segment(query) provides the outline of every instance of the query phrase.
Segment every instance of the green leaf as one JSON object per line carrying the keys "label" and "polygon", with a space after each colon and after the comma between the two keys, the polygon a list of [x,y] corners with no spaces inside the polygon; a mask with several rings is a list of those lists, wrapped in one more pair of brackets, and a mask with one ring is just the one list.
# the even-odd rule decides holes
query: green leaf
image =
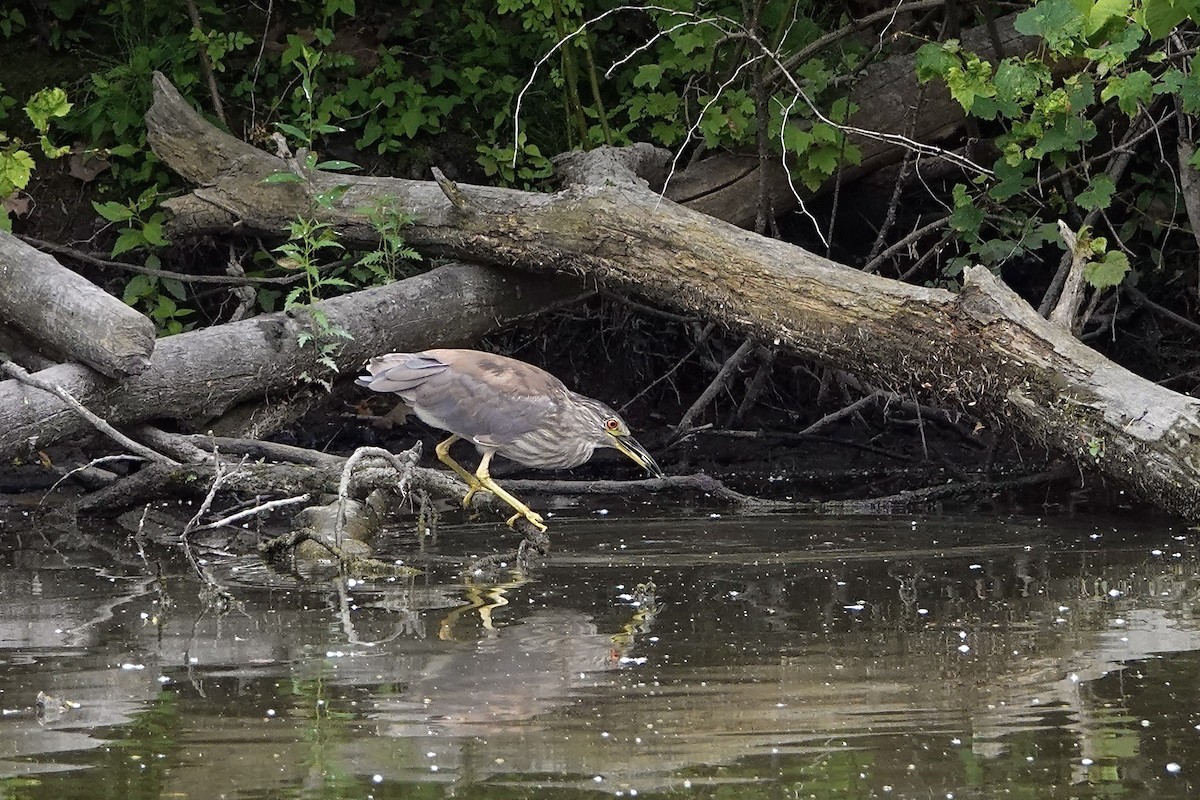
{"label": "green leaf", "polygon": [[68,102],[65,90],[56,87],[42,89],[32,96],[25,107],[25,112],[39,133],[47,133],[51,119],[65,116],[72,109],[72,104]]}
{"label": "green leaf", "polygon": [[142,235],[148,243],[157,246],[167,246],[169,243],[162,234],[162,227],[163,221],[160,215],[157,215],[143,226]]}
{"label": "green leaf", "polygon": [[1019,247],[1019,243],[1011,240],[1001,238],[982,241],[972,250],[979,262],[987,266],[997,265],[1002,263],[1017,254]]}
{"label": "green leaf", "polygon": [[330,160],[315,164],[318,169],[333,171],[360,169],[358,165],[348,161],[340,160]]}
{"label": "green leaf", "polygon": [[996,71],[995,77],[996,101],[999,105],[1001,113],[1010,118],[1018,116],[1020,109],[1031,104],[1043,87],[1050,86],[1052,79],[1049,69],[1040,61],[1018,61],[1010,58],[1002,61]]}
{"label": "green leaf", "polygon": [[1085,19],[1083,13],[1069,0],[1042,0],[1032,8],[1018,14],[1014,21],[1014,26],[1019,33],[1039,36],[1046,41],[1051,50],[1060,55],[1069,55],[1083,38]]}
{"label": "green leaf", "polygon": [[1031,186],[1033,182],[1028,173],[1035,163],[1030,160],[1022,158],[1015,165],[1002,158],[997,161],[994,167],[996,182],[988,190],[989,197],[999,202],[1005,202]]}
{"label": "green leaf", "polygon": [[820,173],[824,176],[830,176],[836,171],[838,164],[838,149],[830,147],[821,147],[812,149],[808,151],[808,164],[810,168]]}
{"label": "green leaf", "polygon": [[257,292],[257,297],[258,303],[264,312],[269,313],[273,312],[281,295],[280,291],[264,288],[259,288]]}
{"label": "green leaf", "polygon": [[167,296],[160,295],[155,306],[150,312],[150,316],[157,320],[161,321],[174,316],[176,314],[177,306],[174,300]]}
{"label": "green leaf", "polygon": [[117,256],[147,244],[140,230],[132,228],[127,228],[119,234],[117,239],[113,246],[111,253],[112,256]]}
{"label": "green leaf", "polygon": [[269,184],[298,183],[302,182],[301,177],[291,172],[277,172],[265,178],[263,182]]}
{"label": "green leaf", "polygon": [[309,136],[301,129],[291,124],[279,122],[275,124],[279,130],[297,140],[306,143],[310,141]]}
{"label": "green leaf", "polygon": [[1092,288],[1100,289],[1119,285],[1130,270],[1130,263],[1128,257],[1121,251],[1109,251],[1102,261],[1089,263],[1084,268],[1084,279]]}
{"label": "green leaf", "polygon": [[644,87],[652,89],[657,88],[662,79],[665,68],[662,64],[647,64],[639,67],[632,81],[633,86],[640,88]]}
{"label": "green leaf", "polygon": [[991,65],[971,54],[962,66],[951,67],[944,77],[952,97],[969,113],[972,109],[977,98],[993,97],[997,91],[991,79],[992,71]]}
{"label": "green leaf", "polygon": [[1040,158],[1051,153],[1062,151],[1069,152],[1075,151],[1084,142],[1091,141],[1096,135],[1095,124],[1090,120],[1074,116],[1059,115],[1052,126],[1046,129],[1041,137],[1029,150],[1029,157]]}
{"label": "green leaf", "polygon": [[123,144],[107,149],[109,154],[121,157],[131,157],[139,151],[139,148],[131,144]]}
{"label": "green leaf", "polygon": [[1085,32],[1089,36],[1098,32],[1110,21],[1118,19],[1123,19],[1129,14],[1131,7],[1131,0],[1098,0],[1089,12]]}
{"label": "green leaf", "polygon": [[1102,173],[1093,177],[1089,188],[1077,196],[1076,200],[1079,205],[1086,210],[1101,210],[1107,208],[1111,202],[1112,196],[1115,190],[1115,186],[1112,180],[1107,174]]}
{"label": "green leaf", "polygon": [[27,186],[35,165],[31,156],[25,150],[16,150],[9,152],[0,152],[0,183],[8,183],[17,189],[21,189]]}
{"label": "green leaf", "polygon": [[[957,47],[957,40],[950,40],[944,44],[938,43],[927,43],[918,49],[915,56],[915,66],[917,77],[921,83],[925,83],[934,78],[943,77],[952,68],[959,65],[960,60],[955,54]],[[954,50],[950,49],[953,44]]]}
{"label": "green leaf", "polygon": [[1144,0],[1141,9],[1135,16],[1135,20],[1148,31],[1152,39],[1163,39],[1187,18],[1200,12],[1200,0]]}
{"label": "green leaf", "polygon": [[[1083,56],[1094,61],[1099,65],[1097,73],[1102,78],[1109,72],[1124,64],[1138,48],[1147,35],[1144,29],[1136,24],[1125,24],[1123,19],[1119,22],[1122,26],[1118,33],[1102,46],[1085,48]],[[1155,61],[1155,54],[1151,53],[1146,58],[1151,61]],[[1115,22],[1110,27],[1115,27],[1119,24]]]}
{"label": "green leaf", "polygon": [[59,158],[70,152],[71,148],[69,145],[59,146],[55,146],[48,136],[44,135],[39,137],[39,143],[43,153],[47,158],[54,159]]}
{"label": "green leaf", "polygon": [[1065,247],[1056,223],[1051,222],[1037,225],[1022,238],[1022,246],[1028,250],[1037,249],[1048,243],[1055,243],[1061,248]]}
{"label": "green leaf", "polygon": [[409,106],[400,116],[396,122],[402,132],[409,138],[414,138],[419,132],[427,117],[420,108],[415,106]]}
{"label": "green leaf", "polygon": [[142,274],[138,274],[131,278],[125,287],[122,298],[124,303],[131,306],[135,305],[142,297],[152,292],[156,285],[155,280],[149,276]]}
{"label": "green leaf", "polygon": [[706,42],[704,37],[696,27],[692,27],[683,30],[672,35],[673,41],[680,52],[686,55],[695,50],[705,47]]}
{"label": "green leaf", "polygon": [[1132,117],[1138,113],[1140,104],[1148,103],[1152,99],[1153,93],[1152,89],[1153,79],[1151,75],[1144,70],[1137,70],[1124,77],[1113,77],[1109,79],[1100,96],[1102,102],[1106,102],[1113,97],[1117,98],[1119,108],[1128,116]]}
{"label": "green leaf", "polygon": [[1198,65],[1194,64],[1191,70],[1185,75],[1178,71],[1172,71],[1172,76],[1164,76],[1164,84],[1169,77],[1174,77],[1178,74],[1177,88],[1170,90],[1177,93],[1182,104],[1182,110],[1188,114],[1200,113],[1200,70],[1195,69]]}
{"label": "green leaf", "polygon": [[783,143],[786,150],[798,154],[805,152],[814,142],[814,137],[807,131],[794,124],[790,124],[783,129]]}
{"label": "green leaf", "polygon": [[383,127],[375,117],[371,117],[366,123],[361,137],[356,143],[357,149],[362,149],[380,139],[384,132]]}
{"label": "green leaf", "polygon": [[94,201],[92,203],[96,211],[105,219],[114,222],[123,222],[132,218],[133,214],[129,208],[119,203],[112,201],[101,203]]}
{"label": "green leaf", "polygon": [[953,196],[955,207],[950,218],[951,227],[960,232],[977,236],[985,216],[983,211],[975,207],[972,200],[967,193],[967,188],[962,184],[957,184],[953,190]]}
{"label": "green leaf", "polygon": [[188,297],[186,289],[182,282],[177,279],[169,278],[163,278],[162,285],[172,296],[181,301],[185,301]]}

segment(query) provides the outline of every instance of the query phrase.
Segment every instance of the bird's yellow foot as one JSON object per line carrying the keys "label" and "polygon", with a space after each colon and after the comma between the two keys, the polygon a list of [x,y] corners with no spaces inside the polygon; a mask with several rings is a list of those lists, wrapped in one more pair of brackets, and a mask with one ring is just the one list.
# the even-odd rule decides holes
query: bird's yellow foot
{"label": "bird's yellow foot", "polygon": [[523,518],[540,531],[545,533],[548,529],[543,520],[542,516],[531,510],[526,509],[524,512],[518,512],[508,519],[506,524],[510,527],[514,526],[516,520]]}
{"label": "bird's yellow foot", "polygon": [[464,508],[469,508],[472,500],[475,494],[480,491],[488,491],[481,483],[476,482],[469,484],[468,490],[461,501]]}

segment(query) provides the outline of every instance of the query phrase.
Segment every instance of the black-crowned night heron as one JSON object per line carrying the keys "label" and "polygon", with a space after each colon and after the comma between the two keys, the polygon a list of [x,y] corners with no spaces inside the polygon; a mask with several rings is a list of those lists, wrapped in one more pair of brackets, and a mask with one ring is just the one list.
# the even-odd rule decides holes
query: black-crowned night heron
{"label": "black-crowned night heron", "polygon": [[[437,456],[469,485],[462,502],[466,507],[476,492],[487,489],[518,512],[506,521],[511,527],[522,516],[541,531],[546,530],[542,517],[494,482],[489,473],[490,460],[497,454],[530,467],[557,469],[573,468],[587,461],[598,447],[615,448],[656,477],[664,475],[650,454],[634,439],[622,418],[605,404],[570,390],[558,379],[538,367],[500,355],[464,349],[436,349],[413,353],[391,353],[370,360],[357,383],[374,391],[396,393],[425,423],[453,434],[435,447]],[[474,475],[449,456],[450,446],[461,438],[474,443],[482,457]]]}

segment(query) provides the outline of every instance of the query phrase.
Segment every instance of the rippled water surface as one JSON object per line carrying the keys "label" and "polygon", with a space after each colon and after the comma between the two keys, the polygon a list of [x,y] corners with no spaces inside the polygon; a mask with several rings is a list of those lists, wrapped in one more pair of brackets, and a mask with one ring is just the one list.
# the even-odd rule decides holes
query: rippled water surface
{"label": "rippled water surface", "polygon": [[553,551],[541,566],[480,581],[460,577],[474,558],[516,544],[510,531],[489,526],[447,530],[423,549],[403,535],[383,543],[383,553],[425,569],[415,580],[311,585],[268,571],[252,558],[214,566],[238,603],[225,614],[208,605],[183,559],[104,538],[102,547],[66,550],[13,517],[4,518],[0,575],[0,798],[582,797],[861,798],[1027,798],[1193,797],[1200,778],[1200,568],[1194,534],[1161,520],[952,517],[699,517],[695,519],[555,521]]}

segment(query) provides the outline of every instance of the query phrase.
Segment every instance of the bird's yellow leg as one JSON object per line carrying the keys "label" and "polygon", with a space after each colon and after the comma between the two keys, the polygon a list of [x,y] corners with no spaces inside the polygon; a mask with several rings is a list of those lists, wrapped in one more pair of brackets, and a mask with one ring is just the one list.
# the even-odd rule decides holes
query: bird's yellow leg
{"label": "bird's yellow leg", "polygon": [[439,460],[449,467],[467,483],[469,489],[463,499],[463,505],[467,506],[475,493],[484,487],[478,479],[449,455],[449,450],[453,443],[462,438],[456,434],[435,446],[435,452]]}
{"label": "bird's yellow leg", "polygon": [[519,500],[496,484],[489,474],[489,466],[492,453],[485,451],[474,476],[482,488],[492,492],[496,496],[510,505],[510,506],[518,512],[507,520],[507,524],[512,527],[518,518],[523,517],[535,527],[544,533],[547,529],[542,517]]}

